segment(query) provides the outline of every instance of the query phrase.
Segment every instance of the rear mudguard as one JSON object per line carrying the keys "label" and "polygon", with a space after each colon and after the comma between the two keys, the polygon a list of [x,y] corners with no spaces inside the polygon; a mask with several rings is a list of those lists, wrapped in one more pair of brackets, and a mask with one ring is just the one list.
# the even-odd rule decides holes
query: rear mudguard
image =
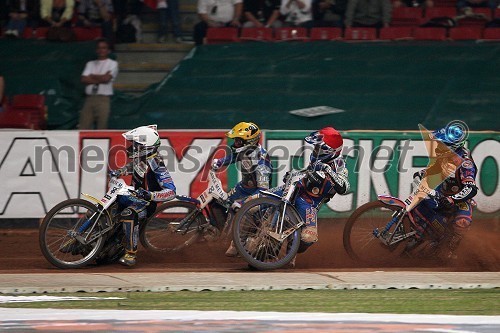
{"label": "rear mudguard", "polygon": [[[400,207],[401,208],[406,211],[407,205],[400,199],[392,196],[386,195],[378,195],[378,200],[387,205]],[[407,211],[407,215],[408,215],[411,222],[415,224],[413,215],[411,211]]]}

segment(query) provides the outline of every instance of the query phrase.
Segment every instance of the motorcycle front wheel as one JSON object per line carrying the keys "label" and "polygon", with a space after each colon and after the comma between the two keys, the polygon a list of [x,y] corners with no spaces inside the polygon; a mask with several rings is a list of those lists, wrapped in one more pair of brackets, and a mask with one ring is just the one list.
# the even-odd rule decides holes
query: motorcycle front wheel
{"label": "motorcycle front wheel", "polygon": [[403,240],[390,245],[385,244],[378,238],[374,235],[378,233],[383,233],[387,238],[391,235],[400,236],[410,231],[410,221],[406,214],[403,219],[402,228],[395,230],[396,223],[390,226],[388,230],[384,230],[392,219],[394,214],[402,210],[402,207],[387,205],[379,201],[374,201],[365,204],[356,209],[346,222],[343,233],[343,244],[346,251],[350,257],[356,261],[375,265],[394,264],[401,260],[401,255],[405,249],[407,241]]}
{"label": "motorcycle front wheel", "polygon": [[[245,261],[251,266],[260,270],[272,270],[280,268],[288,264],[296,256],[300,243],[300,229],[294,230],[295,226],[299,223],[294,214],[290,213],[290,208],[285,211],[283,226],[279,231],[279,221],[281,221],[283,209],[283,202],[277,198],[267,197],[261,197],[246,202],[238,211],[233,222],[233,242],[238,251]],[[275,238],[281,232],[286,232],[288,230],[293,230],[290,235],[283,240]]]}
{"label": "motorcycle front wheel", "polygon": [[[98,214],[96,206],[91,202],[81,199],[70,199],[60,203],[50,210],[41,223],[39,231],[39,244],[43,255],[49,262],[57,267],[65,269],[82,267],[92,262],[102,249],[106,236],[101,234],[103,227],[110,224],[109,218],[107,214]],[[83,239],[92,240],[87,244],[83,243],[78,239]]]}
{"label": "motorcycle front wheel", "polygon": [[198,211],[197,207],[194,203],[179,201],[171,201],[158,206],[153,216],[147,219],[141,227],[140,237],[141,243],[147,250],[166,253],[179,251],[197,241],[201,234],[203,225],[207,223],[205,218],[202,212]]}

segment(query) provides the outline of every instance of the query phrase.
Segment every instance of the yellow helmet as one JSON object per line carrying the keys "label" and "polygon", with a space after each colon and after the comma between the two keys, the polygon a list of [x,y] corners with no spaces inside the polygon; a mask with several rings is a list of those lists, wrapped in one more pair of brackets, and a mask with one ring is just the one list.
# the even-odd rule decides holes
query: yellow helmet
{"label": "yellow helmet", "polygon": [[236,125],[225,135],[229,138],[234,139],[233,147],[237,149],[242,148],[245,146],[256,145],[259,143],[261,132],[259,128],[255,123],[249,122],[241,122]]}

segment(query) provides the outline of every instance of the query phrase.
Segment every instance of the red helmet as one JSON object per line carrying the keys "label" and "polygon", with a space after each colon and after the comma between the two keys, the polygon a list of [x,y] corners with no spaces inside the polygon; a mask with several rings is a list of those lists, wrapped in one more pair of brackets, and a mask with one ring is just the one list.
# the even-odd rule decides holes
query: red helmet
{"label": "red helmet", "polygon": [[339,132],[332,127],[326,127],[314,132],[305,138],[305,141],[315,146],[313,154],[311,154],[311,162],[314,162],[318,160],[324,163],[330,163],[336,158],[340,155],[343,147],[343,139]]}

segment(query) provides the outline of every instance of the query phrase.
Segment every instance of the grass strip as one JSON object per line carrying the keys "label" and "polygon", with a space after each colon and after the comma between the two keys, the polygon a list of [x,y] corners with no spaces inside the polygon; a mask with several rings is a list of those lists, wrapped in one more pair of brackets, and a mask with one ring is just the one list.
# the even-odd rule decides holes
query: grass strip
{"label": "grass strip", "polygon": [[[210,291],[192,292],[188,291],[155,293],[151,292],[50,294],[54,296],[83,296],[122,297],[126,299],[118,300],[105,300],[50,302],[11,303],[0,304],[0,307],[19,308],[105,309],[156,310],[216,310],[249,311],[310,312],[343,313],[397,313],[471,315],[500,315],[500,289],[434,290],[293,290],[271,291],[228,291],[220,292]],[[23,296],[37,296],[31,294]]]}

